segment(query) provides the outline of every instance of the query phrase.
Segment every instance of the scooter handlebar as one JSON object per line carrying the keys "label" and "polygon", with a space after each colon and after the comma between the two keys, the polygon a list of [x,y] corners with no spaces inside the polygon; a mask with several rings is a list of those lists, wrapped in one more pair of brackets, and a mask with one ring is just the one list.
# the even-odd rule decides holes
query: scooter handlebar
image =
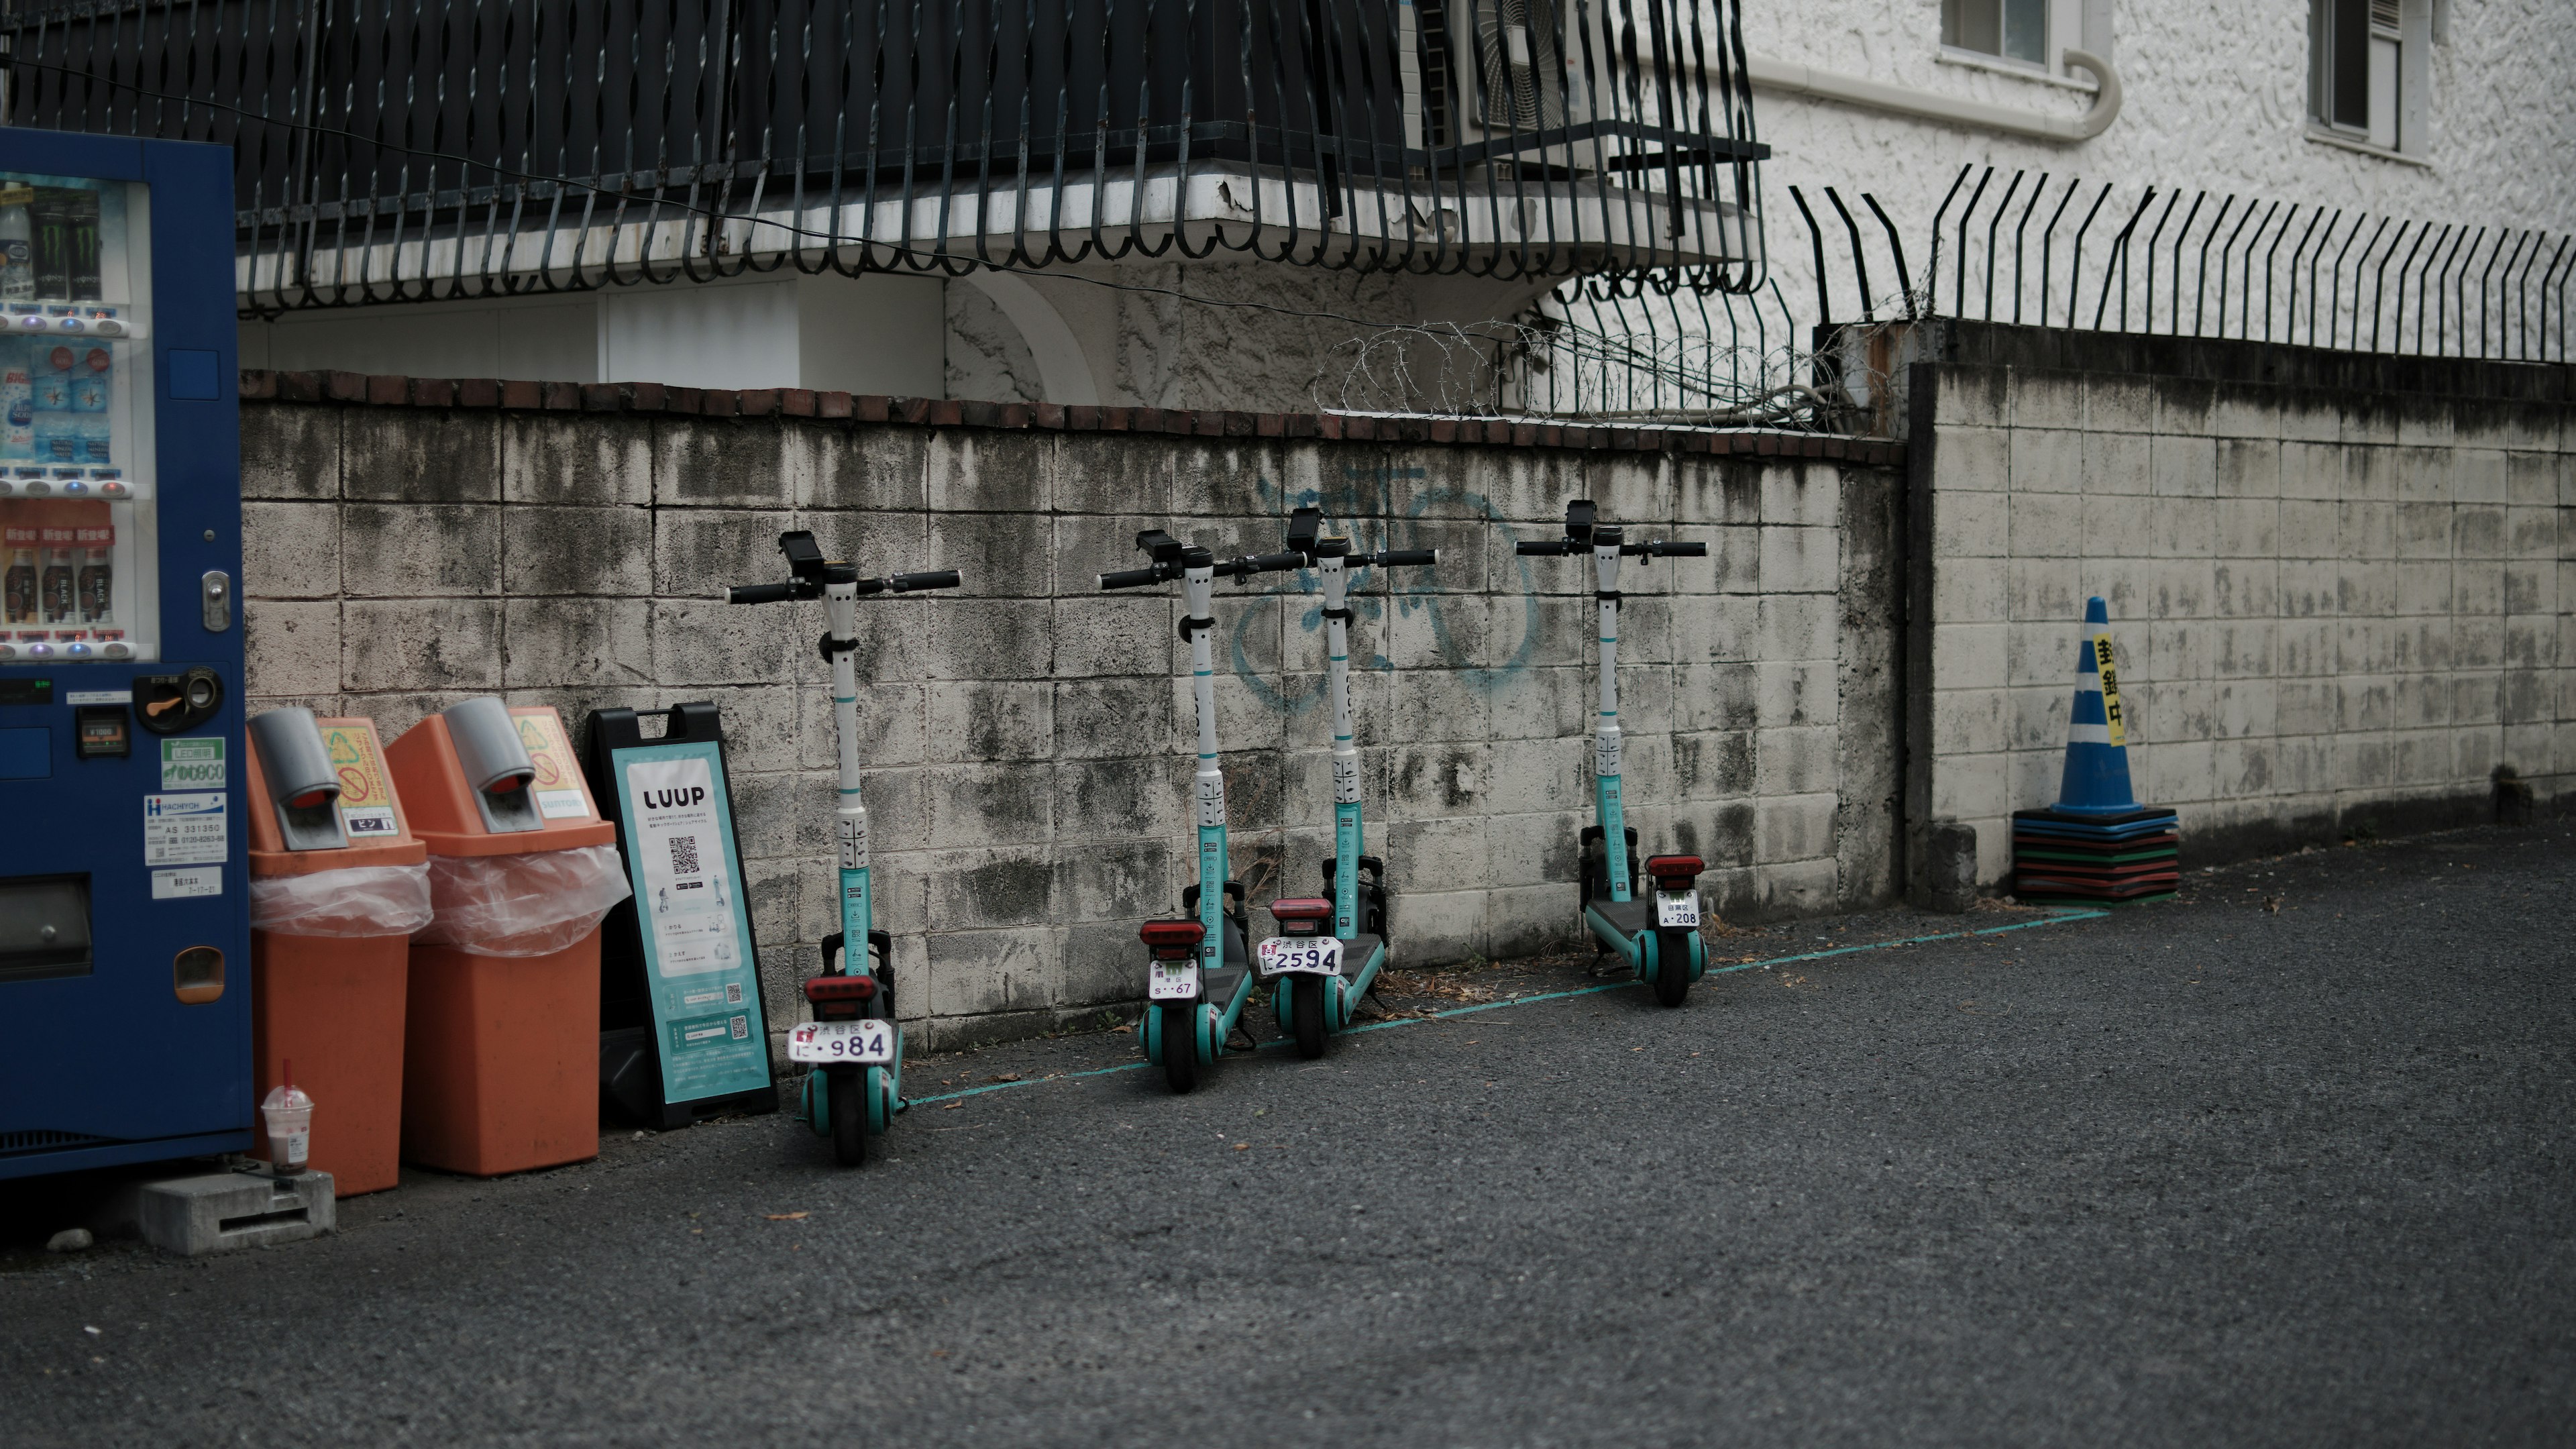
{"label": "scooter handlebar", "polygon": [[799,586],[793,582],[730,587],[726,594],[728,602],[734,604],[759,604],[794,600],[799,597]]}
{"label": "scooter handlebar", "polygon": [[962,585],[961,574],[955,570],[936,570],[893,575],[887,582],[890,588],[899,593],[958,587]]}
{"label": "scooter handlebar", "polygon": [[1658,557],[1707,557],[1708,549],[1706,542],[1667,542],[1657,541],[1638,546],[1637,551],[1647,556]]}
{"label": "scooter handlebar", "polygon": [[1370,561],[1377,566],[1418,566],[1433,565],[1437,563],[1437,549],[1391,549],[1379,552]]}
{"label": "scooter handlebar", "polygon": [[1573,551],[1569,540],[1562,539],[1539,541],[1522,540],[1516,543],[1515,555],[1561,555]]}
{"label": "scooter handlebar", "polygon": [[1163,573],[1157,566],[1112,572],[1098,574],[1098,585],[1103,590],[1109,590],[1149,586],[1164,581]]}

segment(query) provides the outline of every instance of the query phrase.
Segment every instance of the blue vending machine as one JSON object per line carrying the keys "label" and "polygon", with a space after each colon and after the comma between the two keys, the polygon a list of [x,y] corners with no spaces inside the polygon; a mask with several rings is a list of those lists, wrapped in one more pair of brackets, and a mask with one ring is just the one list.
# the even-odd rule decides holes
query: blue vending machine
{"label": "blue vending machine", "polygon": [[0,128],[0,625],[0,1161],[0,1179],[245,1149],[252,1144],[250,967],[242,809],[243,635],[237,594],[241,551],[231,151],[213,146]]}

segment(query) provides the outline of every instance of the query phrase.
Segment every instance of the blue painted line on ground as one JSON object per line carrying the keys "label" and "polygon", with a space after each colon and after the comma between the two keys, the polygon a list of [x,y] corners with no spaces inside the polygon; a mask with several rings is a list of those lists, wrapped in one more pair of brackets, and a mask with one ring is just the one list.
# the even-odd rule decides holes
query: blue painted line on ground
{"label": "blue painted line on ground", "polygon": [[[1709,967],[1703,976],[1713,976],[1933,942],[1977,937],[2109,917],[2110,911],[2062,907],[2046,917],[1969,931],[1945,932]],[[1588,987],[1543,993],[1442,1010],[1425,1017],[1396,1018],[1345,1028],[1342,1035],[1413,1026],[1497,1009],[1570,999],[1644,986],[1642,981],[1626,980]],[[1105,1067],[1056,1074],[1019,1081],[991,1083],[941,1094],[905,1099],[905,1107],[953,1101],[996,1092],[1147,1069],[1152,1063],[1137,1061]],[[1293,1045],[1292,1039],[1283,1038],[1259,1044],[1257,1051]]]}

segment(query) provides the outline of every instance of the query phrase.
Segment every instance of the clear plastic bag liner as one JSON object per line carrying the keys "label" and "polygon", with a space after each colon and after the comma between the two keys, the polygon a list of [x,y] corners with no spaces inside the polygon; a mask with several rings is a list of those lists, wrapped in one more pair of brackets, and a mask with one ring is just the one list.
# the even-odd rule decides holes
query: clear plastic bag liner
{"label": "clear plastic bag liner", "polygon": [[565,850],[493,856],[429,858],[428,879],[435,917],[413,937],[417,943],[453,947],[473,954],[504,957],[531,957],[551,954],[576,944],[632,892],[618,850],[611,844]]}
{"label": "clear plastic bag liner", "polygon": [[358,866],[283,877],[254,877],[250,884],[251,923],[254,930],[291,937],[354,938],[408,936],[432,921],[432,897],[427,864],[390,866]]}

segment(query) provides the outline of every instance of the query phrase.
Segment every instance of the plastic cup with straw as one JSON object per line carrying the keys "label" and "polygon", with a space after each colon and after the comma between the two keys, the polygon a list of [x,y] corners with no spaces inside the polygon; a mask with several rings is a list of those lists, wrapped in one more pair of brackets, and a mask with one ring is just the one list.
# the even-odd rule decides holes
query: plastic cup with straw
{"label": "plastic cup with straw", "polygon": [[308,1158],[311,1133],[312,1099],[293,1084],[292,1059],[283,1062],[282,1082],[265,1097],[261,1107],[268,1137],[272,1171],[281,1177],[302,1173]]}

